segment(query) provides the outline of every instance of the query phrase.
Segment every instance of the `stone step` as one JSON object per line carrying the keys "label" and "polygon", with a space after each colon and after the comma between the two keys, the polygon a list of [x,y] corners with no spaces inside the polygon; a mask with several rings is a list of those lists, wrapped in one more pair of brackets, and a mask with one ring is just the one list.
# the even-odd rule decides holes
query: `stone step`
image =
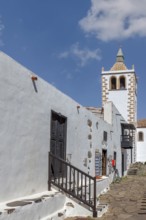
{"label": "stone step", "polygon": [[64,207],[66,200],[66,196],[63,194],[54,190],[50,191],[47,191],[29,196],[18,198],[17,200],[9,201],[8,201],[0,207],[0,219],[3,220],[15,220],[19,219],[26,220],[30,219],[33,220],[39,219],[44,220],[49,220],[53,219],[52,216],[54,216],[58,218],[62,218],[63,215],[60,213],[64,213]]}
{"label": "stone step", "polygon": [[136,169],[129,169],[127,173],[127,175],[137,175],[137,171],[139,170]]}
{"label": "stone step", "polygon": [[107,212],[108,208],[108,205],[106,204],[101,204],[97,205],[97,215],[98,217],[102,217],[103,214]]}

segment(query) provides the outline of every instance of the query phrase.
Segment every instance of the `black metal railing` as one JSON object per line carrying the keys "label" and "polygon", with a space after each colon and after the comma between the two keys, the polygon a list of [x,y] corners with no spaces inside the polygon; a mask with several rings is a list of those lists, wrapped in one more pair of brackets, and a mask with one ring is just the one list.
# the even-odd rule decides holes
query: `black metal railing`
{"label": "black metal railing", "polygon": [[49,190],[51,190],[51,184],[55,185],[57,187],[68,194],[69,195],[75,198],[83,203],[88,206],[92,208],[93,212],[93,217],[97,217],[96,202],[96,177],[93,177],[87,174],[86,173],[67,162],[51,153],[49,153],[49,186]]}
{"label": "black metal railing", "polygon": [[129,135],[121,135],[121,147],[124,148],[128,148],[126,149],[130,148],[133,148],[133,137]]}

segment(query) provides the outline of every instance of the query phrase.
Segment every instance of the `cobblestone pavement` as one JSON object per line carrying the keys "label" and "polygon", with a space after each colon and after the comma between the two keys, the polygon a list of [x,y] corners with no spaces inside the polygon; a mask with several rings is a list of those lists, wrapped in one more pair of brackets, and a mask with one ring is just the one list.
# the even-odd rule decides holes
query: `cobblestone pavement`
{"label": "cobblestone pavement", "polygon": [[123,178],[119,183],[115,183],[111,184],[110,190],[105,194],[100,196],[100,203],[108,203],[109,207],[107,212],[100,218],[98,219],[103,220],[146,220],[146,176],[130,176]]}

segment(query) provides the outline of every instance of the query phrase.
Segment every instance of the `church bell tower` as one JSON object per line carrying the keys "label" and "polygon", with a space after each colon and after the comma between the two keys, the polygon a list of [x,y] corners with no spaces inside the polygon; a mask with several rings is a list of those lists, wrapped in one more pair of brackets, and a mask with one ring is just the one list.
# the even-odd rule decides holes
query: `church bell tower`
{"label": "church bell tower", "polygon": [[116,107],[123,117],[128,123],[135,124],[137,120],[137,81],[136,74],[133,65],[131,69],[127,68],[124,62],[124,57],[121,47],[118,51],[116,58],[116,62],[115,63],[109,71],[104,71],[104,69],[102,69],[102,104],[104,108],[104,103],[111,100]]}
{"label": "church bell tower", "polygon": [[[104,71],[104,69],[102,69],[102,105],[104,108],[104,104],[108,101],[112,101],[112,102],[118,110],[128,124],[132,124],[136,126],[137,118],[137,79],[134,67],[133,65],[131,69],[127,68],[124,61],[124,57],[121,47],[118,51],[116,58],[116,62],[115,63],[109,71]],[[129,151],[127,151],[127,160],[129,165],[132,162],[136,161],[136,134],[134,131],[133,136],[133,150],[131,150],[131,157]],[[134,158],[132,159],[129,158]]]}

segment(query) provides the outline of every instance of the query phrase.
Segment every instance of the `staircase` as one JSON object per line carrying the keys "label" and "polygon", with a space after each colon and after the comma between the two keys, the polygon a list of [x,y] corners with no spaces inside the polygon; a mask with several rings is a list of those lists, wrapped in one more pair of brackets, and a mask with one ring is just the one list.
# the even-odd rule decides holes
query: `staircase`
{"label": "staircase", "polygon": [[130,168],[127,173],[127,175],[137,175],[138,170],[136,169],[138,168]]}
{"label": "staircase", "polygon": [[69,196],[74,198],[84,205],[89,207],[92,211],[93,213],[93,217],[97,217],[97,213],[98,211],[102,211],[102,209],[106,205],[101,205],[97,207],[96,188],[96,177],[91,176],[67,162],[49,152],[49,176],[48,187],[50,191],[51,189],[51,184],[55,186],[60,190],[64,192],[69,195]]}

